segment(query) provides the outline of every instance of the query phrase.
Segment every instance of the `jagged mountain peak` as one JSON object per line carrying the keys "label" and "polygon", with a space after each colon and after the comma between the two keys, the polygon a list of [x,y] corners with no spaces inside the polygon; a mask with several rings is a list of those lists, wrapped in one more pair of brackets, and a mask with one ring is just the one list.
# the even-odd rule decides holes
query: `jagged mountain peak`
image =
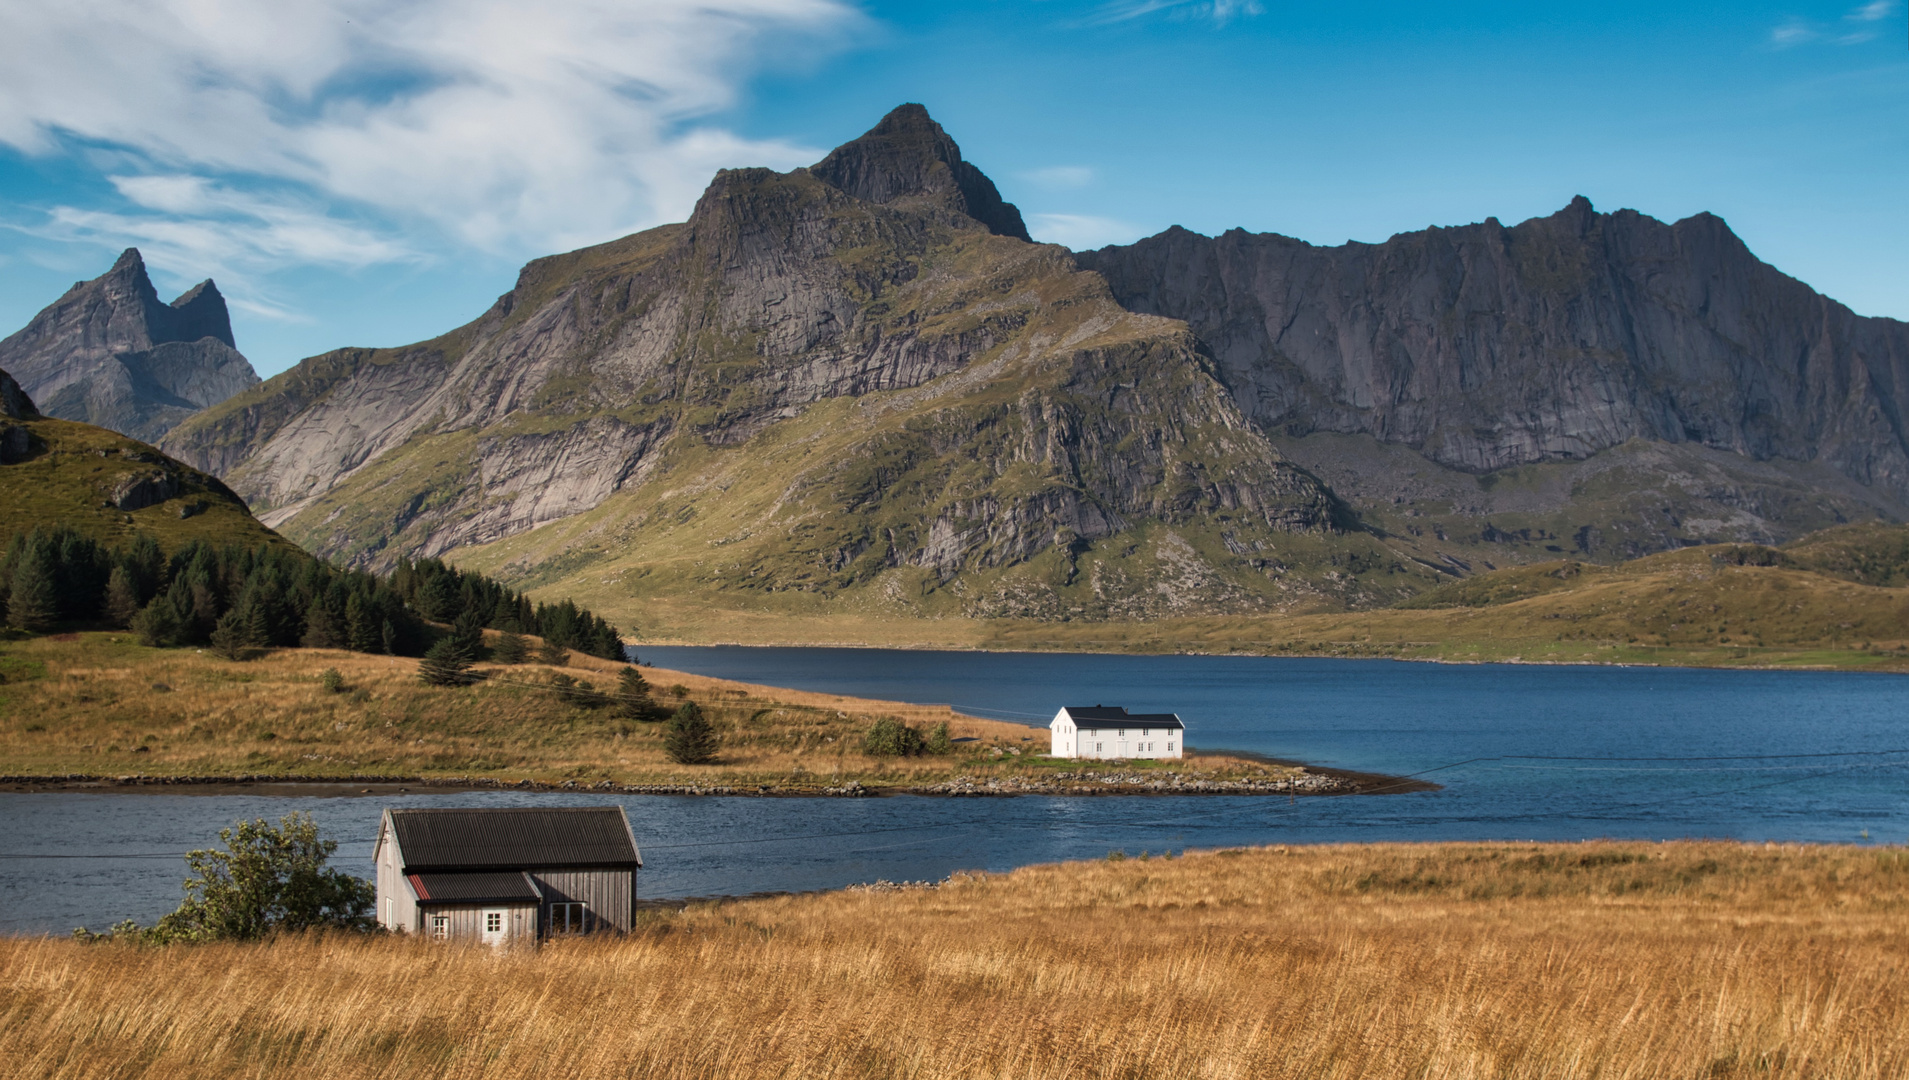
{"label": "jagged mountain peak", "polygon": [[976,167],[964,160],[957,144],[920,104],[906,103],[893,110],[865,134],[839,147],[810,169],[813,176],[851,195],[880,204],[911,197],[926,197],[978,221],[995,234],[1030,240],[1018,207],[1003,200],[994,183]]}
{"label": "jagged mountain peak", "polygon": [[168,304],[160,299],[138,248],[126,248],[101,277],[75,283],[67,293],[39,313],[24,328],[0,342],[0,360],[48,416],[83,421],[146,440],[156,439],[187,415],[257,384],[259,378],[237,348],[225,299],[209,278]]}

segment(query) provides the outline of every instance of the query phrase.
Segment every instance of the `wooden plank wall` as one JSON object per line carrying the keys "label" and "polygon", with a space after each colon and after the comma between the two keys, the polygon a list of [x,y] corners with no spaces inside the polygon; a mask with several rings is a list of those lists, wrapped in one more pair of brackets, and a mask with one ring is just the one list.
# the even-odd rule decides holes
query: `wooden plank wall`
{"label": "wooden plank wall", "polygon": [[585,902],[591,917],[588,927],[592,930],[628,931],[632,924],[635,872],[630,870],[583,869],[531,871],[543,893],[546,917],[550,903],[573,901]]}

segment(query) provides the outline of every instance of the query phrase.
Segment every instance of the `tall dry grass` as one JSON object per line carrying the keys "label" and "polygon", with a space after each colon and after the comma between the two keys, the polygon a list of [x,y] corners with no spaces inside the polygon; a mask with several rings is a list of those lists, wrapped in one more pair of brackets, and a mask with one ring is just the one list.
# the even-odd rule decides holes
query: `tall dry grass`
{"label": "tall dry grass", "polygon": [[17,1077],[497,1077],[1534,1078],[1901,1077],[1909,1073],[1903,973],[1909,957],[1909,860],[1903,853],[1837,848],[1593,844],[1322,847],[1036,867],[1006,875],[957,878],[938,890],[833,894],[727,904],[656,917],[628,939],[569,942],[515,955],[408,940],[301,939],[266,945],[155,949],[21,939],[0,943],[0,1070]]}

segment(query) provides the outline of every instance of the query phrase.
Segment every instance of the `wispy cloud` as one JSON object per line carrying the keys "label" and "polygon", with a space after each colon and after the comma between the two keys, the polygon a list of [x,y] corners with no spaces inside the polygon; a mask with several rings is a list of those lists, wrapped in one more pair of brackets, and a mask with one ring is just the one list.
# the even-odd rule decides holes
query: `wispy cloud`
{"label": "wispy cloud", "polygon": [[1034,213],[1026,216],[1030,235],[1037,241],[1062,245],[1073,250],[1087,250],[1113,244],[1129,243],[1146,234],[1144,227],[1120,220],[1096,216],[1056,213]]}
{"label": "wispy cloud", "polygon": [[1095,173],[1092,168],[1083,166],[1054,166],[1032,170],[1019,174],[1021,178],[1038,187],[1053,190],[1073,190],[1089,186],[1095,181]]}
{"label": "wispy cloud", "polygon": [[1115,0],[1103,6],[1088,22],[1094,24],[1107,24],[1130,21],[1156,15],[1179,19],[1209,21],[1222,27],[1238,18],[1256,16],[1263,13],[1263,5],[1257,0]]}
{"label": "wispy cloud", "polygon": [[414,258],[422,245],[516,253],[574,246],[683,216],[716,167],[747,164],[788,167],[818,158],[816,148],[737,136],[706,119],[735,101],[742,83],[765,65],[837,48],[865,19],[848,0],[447,0],[321,0],[262,5],[244,0],[90,0],[64,4],[9,3],[0,48],[0,143],[37,156],[63,154],[95,163],[128,204],[122,207],[47,207],[46,232],[115,243],[130,239],[240,271],[274,260],[345,266]]}
{"label": "wispy cloud", "polygon": [[1780,49],[1815,43],[1842,45],[1855,45],[1874,40],[1880,35],[1873,29],[1849,29],[1848,24],[1864,25],[1881,21],[1891,16],[1899,6],[1897,0],[1874,0],[1869,3],[1848,11],[1839,24],[1822,25],[1799,19],[1792,19],[1771,30],[1770,41],[1773,46]]}

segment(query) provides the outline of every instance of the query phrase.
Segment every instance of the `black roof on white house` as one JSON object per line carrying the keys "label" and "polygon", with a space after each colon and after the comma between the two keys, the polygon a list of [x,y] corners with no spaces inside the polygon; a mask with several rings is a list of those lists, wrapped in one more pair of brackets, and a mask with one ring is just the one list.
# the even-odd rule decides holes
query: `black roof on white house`
{"label": "black roof on white house", "polygon": [[1184,729],[1184,724],[1176,714],[1168,713],[1148,714],[1128,713],[1124,707],[1092,706],[1068,706],[1063,708],[1078,728],[1088,730],[1101,730],[1121,728],[1162,729]]}
{"label": "black roof on white house", "polygon": [[641,858],[622,807],[607,807],[463,809],[409,809],[388,811],[406,875],[427,871],[510,870],[563,867],[641,867]]}

